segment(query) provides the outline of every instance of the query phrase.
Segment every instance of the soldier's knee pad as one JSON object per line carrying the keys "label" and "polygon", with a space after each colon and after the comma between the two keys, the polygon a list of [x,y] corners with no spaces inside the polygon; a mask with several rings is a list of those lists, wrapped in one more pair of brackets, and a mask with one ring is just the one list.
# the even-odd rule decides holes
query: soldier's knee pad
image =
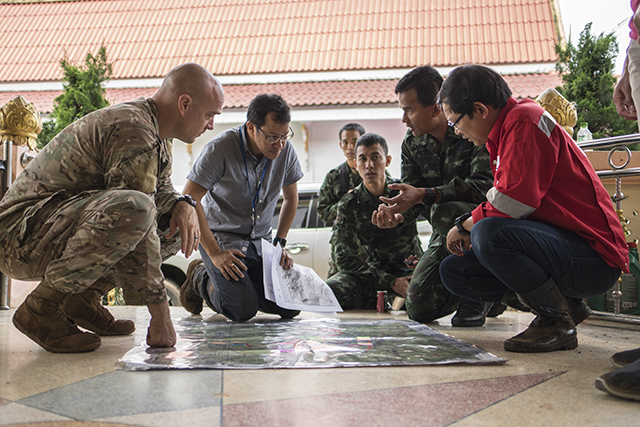
{"label": "soldier's knee pad", "polygon": [[110,200],[107,205],[107,210],[113,212],[118,212],[121,218],[125,219],[125,223],[135,224],[137,228],[148,229],[154,223],[156,215],[156,209],[155,204],[152,198],[141,192],[133,190],[118,190],[109,195]]}

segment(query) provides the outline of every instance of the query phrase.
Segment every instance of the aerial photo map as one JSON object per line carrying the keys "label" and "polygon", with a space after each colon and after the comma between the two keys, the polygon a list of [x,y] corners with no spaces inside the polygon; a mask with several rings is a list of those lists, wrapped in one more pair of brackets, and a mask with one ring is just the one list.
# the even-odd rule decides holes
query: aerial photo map
{"label": "aerial photo map", "polygon": [[176,327],[178,341],[175,347],[162,349],[148,347],[143,344],[129,351],[119,362],[127,370],[174,369],[253,369],[276,368],[319,368],[425,365],[463,363],[469,364],[484,363],[504,363],[503,359],[457,339],[440,333],[424,325],[413,321],[388,319],[376,321],[325,317],[295,320],[275,320],[251,323],[233,323],[217,319],[213,321],[196,316],[182,319]]}

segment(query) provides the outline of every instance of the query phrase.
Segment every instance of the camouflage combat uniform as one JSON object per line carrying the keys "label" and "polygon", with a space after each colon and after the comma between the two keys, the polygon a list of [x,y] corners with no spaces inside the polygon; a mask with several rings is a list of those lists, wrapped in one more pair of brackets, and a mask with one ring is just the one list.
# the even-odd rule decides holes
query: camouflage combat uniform
{"label": "camouflage combat uniform", "polygon": [[435,188],[442,196],[440,203],[429,206],[418,205],[404,214],[409,220],[420,210],[433,227],[433,233],[428,247],[415,269],[407,294],[406,306],[409,318],[426,323],[454,312],[458,306],[460,298],[449,293],[442,283],[439,273],[439,266],[442,260],[450,254],[446,246],[446,237],[456,218],[464,213],[469,212],[486,199],[485,194],[493,185],[489,154],[484,146],[477,147],[467,140],[455,134],[454,128],[449,128],[442,144],[429,134],[415,138],[409,129],[402,144],[402,165],[401,170],[402,182],[421,188]]}
{"label": "camouflage combat uniform", "polygon": [[45,147],[19,176],[0,202],[0,270],[11,277],[24,280],[47,280],[56,290],[66,293],[81,292],[97,281],[113,282],[114,270],[122,285],[139,292],[142,304],[166,302],[161,265],[163,259],[175,253],[180,248],[179,238],[166,239],[171,213],[179,195],[173,188],[170,177],[172,160],[171,142],[159,138],[157,110],[153,101],[142,99],[101,109],[80,119],[61,132]]}
{"label": "camouflage combat uniform", "polygon": [[346,162],[328,172],[320,188],[318,202],[318,212],[320,217],[326,224],[331,225],[336,218],[337,212],[337,206],[343,195],[349,191],[362,183],[362,179],[357,171],[352,171]]}
{"label": "camouflage combat uniform", "polygon": [[[390,285],[399,277],[411,275],[411,270],[404,264],[404,260],[411,255],[421,256],[422,251],[415,220],[406,222],[392,229],[381,229],[371,223],[372,214],[382,202],[368,191],[363,183],[344,196],[338,204],[338,210],[332,233],[331,243],[335,249],[338,273],[326,281],[332,289],[343,309],[368,309],[375,308],[377,291],[391,291]],[[357,256],[358,245],[362,245],[369,258],[365,262]],[[399,193],[385,187],[385,197],[393,197]],[[387,178],[387,185],[394,181]]]}
{"label": "camouflage combat uniform", "polygon": [[[346,161],[328,172],[320,188],[318,202],[318,213],[323,222],[331,226],[336,218],[338,203],[344,194],[362,183],[362,179],[357,171],[351,170]],[[338,272],[335,262],[335,252],[333,246],[331,248],[331,256],[329,262],[329,269],[327,277],[331,277]],[[358,252],[363,259],[367,259],[363,249],[359,247]]]}

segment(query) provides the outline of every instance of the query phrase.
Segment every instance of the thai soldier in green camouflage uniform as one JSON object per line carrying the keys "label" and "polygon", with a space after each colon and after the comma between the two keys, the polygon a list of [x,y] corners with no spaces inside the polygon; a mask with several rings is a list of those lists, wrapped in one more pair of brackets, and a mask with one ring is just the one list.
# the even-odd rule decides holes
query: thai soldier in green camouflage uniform
{"label": "thai soldier in green camouflage uniform", "polygon": [[[376,212],[381,203],[379,196],[391,197],[398,193],[390,190],[388,184],[392,182],[384,172],[391,159],[386,142],[380,135],[370,133],[362,136],[356,146],[356,162],[358,171],[363,178],[363,183],[344,196],[339,203],[337,217],[333,227],[331,242],[335,249],[338,272],[326,282],[332,289],[343,309],[368,309],[375,308],[377,291],[384,291],[404,297],[411,275],[411,270],[403,262],[411,255],[420,256],[422,252],[415,219],[395,228],[387,229],[378,228],[371,221],[372,214]],[[357,250],[360,245],[364,248],[368,256],[366,261],[358,257]]]}
{"label": "thai soldier in green camouflage uniform", "polygon": [[452,321],[453,326],[478,326],[483,325],[491,304],[463,300],[447,291],[439,276],[439,263],[450,254],[446,246],[446,236],[458,216],[470,211],[486,199],[485,194],[492,186],[493,180],[488,151],[483,147],[476,147],[470,142],[454,133],[454,129],[448,125],[436,98],[443,79],[436,70],[428,65],[412,70],[399,81],[395,90],[398,95],[400,107],[404,110],[403,121],[409,128],[402,144],[402,184],[390,185],[397,190],[401,190],[401,195],[391,199],[382,199],[393,208],[380,210],[385,213],[376,219],[382,227],[395,226],[396,222],[391,216],[404,212],[404,220],[410,220],[421,211],[431,224],[433,232],[428,248],[416,266],[407,294],[406,306],[408,316],[414,320],[427,323],[458,310]]}
{"label": "thai soldier in green camouflage uniform", "polygon": [[[348,123],[341,128],[339,132],[339,143],[340,147],[343,151],[346,161],[337,167],[328,172],[320,188],[318,202],[318,212],[321,219],[328,225],[333,224],[337,214],[337,206],[343,195],[360,184],[362,180],[356,169],[355,162],[355,145],[359,137],[365,133],[364,129],[360,124],[354,123]],[[332,245],[328,276],[329,278],[338,272],[334,262],[335,252]],[[363,249],[359,247],[358,253],[363,259],[367,259]]]}
{"label": "thai soldier in green camouflage uniform", "polygon": [[365,129],[360,124],[354,123],[348,123],[341,128],[339,132],[339,143],[340,147],[343,151],[346,161],[339,166],[329,171],[325,177],[323,184],[320,188],[318,202],[318,212],[321,219],[327,224],[332,224],[336,218],[337,212],[337,205],[343,195],[360,184],[362,180],[356,169],[355,160],[355,146],[359,137],[365,133]]}
{"label": "thai soldier in green camouflage uniform", "polygon": [[170,179],[172,158],[170,138],[177,138],[191,144],[200,134],[213,127],[213,116],[221,113],[224,97],[221,86],[209,72],[197,64],[186,64],[171,70],[154,97],[104,108],[79,119],[55,137],[19,176],[0,202],[0,269],[9,276],[24,280],[42,280],[15,313],[12,321],[18,329],[49,352],[79,352],[95,350],[102,343],[99,336],[89,332],[81,332],[70,318],[86,328],[103,335],[118,335],[132,333],[135,325],[130,321],[116,321],[100,303],[98,296],[116,281],[139,292],[151,315],[147,338],[148,345],[163,347],[175,345],[176,336],[171,322],[161,267],[162,260],[181,248],[187,257],[198,245],[198,220],[191,200],[186,200],[174,190]]}

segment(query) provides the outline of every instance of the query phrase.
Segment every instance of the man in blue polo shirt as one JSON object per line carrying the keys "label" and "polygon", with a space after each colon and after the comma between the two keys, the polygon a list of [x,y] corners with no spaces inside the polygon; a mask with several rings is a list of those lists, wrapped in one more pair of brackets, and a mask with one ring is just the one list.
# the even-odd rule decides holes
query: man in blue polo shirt
{"label": "man in blue polo shirt", "polygon": [[[258,310],[288,318],[296,316],[299,312],[282,308],[265,298],[263,281],[261,239],[271,240],[271,222],[281,189],[283,200],[274,244],[280,243],[284,249],[287,234],[294,218],[298,203],[297,182],[303,175],[296,153],[290,141],[293,133],[290,127],[290,107],[280,95],[268,94],[258,96],[251,101],[247,113],[247,122],[241,126],[222,133],[207,144],[189,174],[184,193],[197,201],[196,209],[200,225],[200,251],[202,258],[191,263],[181,290],[181,301],[184,307],[193,314],[200,313],[204,302],[215,311],[234,321],[245,321],[254,317]],[[287,269],[293,266],[293,259],[283,250],[280,265]]]}

